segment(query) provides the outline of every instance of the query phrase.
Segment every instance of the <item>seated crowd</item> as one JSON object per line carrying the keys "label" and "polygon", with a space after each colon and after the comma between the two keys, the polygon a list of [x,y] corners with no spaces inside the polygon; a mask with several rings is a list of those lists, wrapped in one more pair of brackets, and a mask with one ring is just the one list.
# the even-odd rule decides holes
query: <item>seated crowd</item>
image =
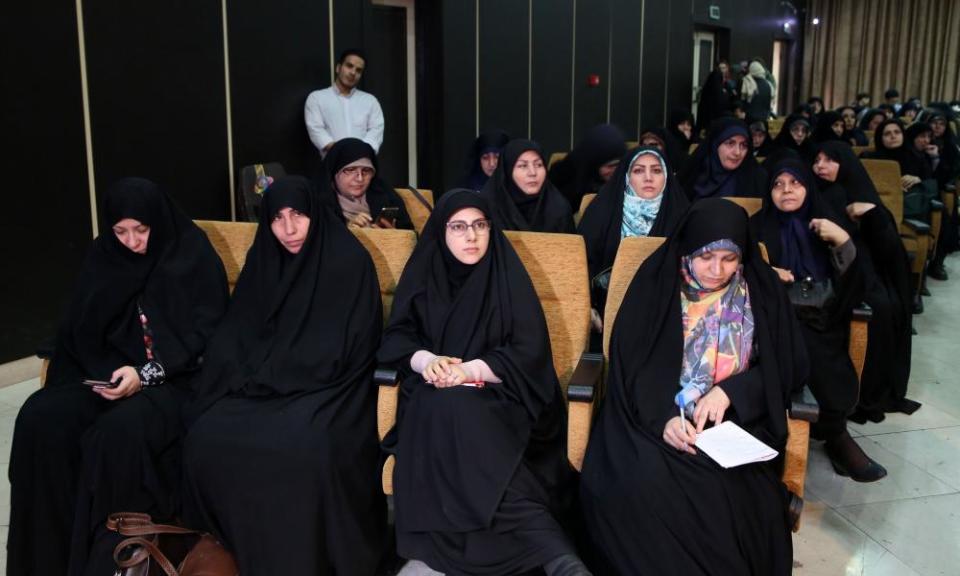
{"label": "seated crowd", "polygon": [[[887,471],[864,452],[847,430],[847,420],[879,422],[889,412],[913,413],[921,406],[908,398],[912,321],[925,279],[911,277],[911,258],[926,261],[929,276],[945,281],[944,256],[957,248],[958,113],[949,106],[870,108],[861,103],[828,111],[813,98],[772,133],[770,118],[735,118],[730,104],[700,133],[688,111],[676,110],[666,127],[649,127],[632,144],[612,125],[597,126],[553,168],[539,144],[491,129],[472,144],[462,185],[440,196],[403,271],[385,319],[374,261],[351,229],[415,227],[402,197],[378,176],[377,152],[365,141],[347,137],[328,148],[319,180],[281,176],[263,194],[255,236],[231,295],[223,264],[204,232],[152,181],[122,178],[102,198],[103,231],[90,248],[58,332],[44,387],[27,400],[17,418],[10,461],[11,509],[7,562],[9,575],[107,575],[115,573],[114,549],[121,538],[104,525],[111,512],[136,512],[211,533],[234,555],[241,574],[388,574],[406,560],[399,574],[788,574],[792,571],[791,495],[781,479],[784,458],[725,469],[695,447],[699,433],[730,420],[783,454],[788,438],[787,412],[792,395],[808,387],[820,408],[811,436],[823,442],[835,472],[859,482],[880,481]],[[580,475],[567,460],[567,402],[553,365],[545,316],[532,281],[506,230],[582,235],[590,281],[592,352],[604,352],[607,374]],[[930,254],[907,253],[894,212],[884,201],[860,157],[896,161],[902,175],[903,216],[941,224]],[[623,240],[634,236],[666,239],[629,281],[607,351],[600,338],[613,264]],[[378,442],[376,367],[396,369],[400,387],[395,427]],[[859,375],[848,353],[850,317],[865,303],[872,312],[865,366]],[[395,456],[393,523],[380,483],[386,457]],[[763,70],[750,67],[752,93],[763,95]],[[760,210],[752,214],[728,198],[753,198]]]}

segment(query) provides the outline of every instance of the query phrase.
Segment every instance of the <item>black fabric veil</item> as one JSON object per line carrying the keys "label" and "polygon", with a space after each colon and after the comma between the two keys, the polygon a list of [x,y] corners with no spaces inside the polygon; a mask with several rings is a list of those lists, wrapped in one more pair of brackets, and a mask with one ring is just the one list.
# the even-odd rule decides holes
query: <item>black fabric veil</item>
{"label": "black fabric veil", "polygon": [[379,168],[377,154],[369,144],[357,138],[345,138],[336,142],[329,150],[323,162],[321,173],[321,180],[318,184],[318,189],[322,191],[323,200],[330,202],[336,214],[345,222],[342,210],[336,198],[337,193],[334,181],[334,177],[341,169],[362,158],[368,158],[377,172],[370,183],[365,196],[372,216],[375,220],[383,207],[396,207],[399,211],[395,227],[402,229],[414,229],[402,199],[393,188],[386,183],[379,175]]}
{"label": "black fabric veil", "polygon": [[578,209],[582,198],[585,194],[595,192],[604,184],[599,175],[599,168],[609,161],[620,158],[626,150],[624,133],[613,124],[603,124],[592,127],[569,153],[549,170],[548,178],[558,189],[574,210]]}
{"label": "black fabric veil", "polygon": [[482,156],[489,152],[501,153],[503,149],[510,140],[509,136],[504,130],[493,129],[480,134],[472,144],[466,160],[465,174],[463,178],[463,185],[467,188],[474,190],[480,190],[489,178],[484,172],[480,164]]}
{"label": "black fabric veil", "polygon": [[[585,239],[590,277],[594,277],[601,272],[612,267],[621,239],[624,194],[626,190],[626,180],[632,161],[641,151],[648,150],[655,151],[663,157],[662,153],[655,148],[641,147],[625,153],[616,171],[586,210],[579,224],[578,231]],[[668,237],[680,221],[690,203],[672,172],[670,162],[664,157],[667,168],[667,179],[659,212],[651,228],[649,236]]]}
{"label": "black fabric veil", "polygon": [[[797,154],[805,161],[812,162],[815,155],[815,150],[813,142],[813,130],[808,119],[801,115],[797,114],[788,117],[784,122],[781,130],[773,141],[775,150],[767,159],[776,161],[775,157],[786,157],[786,155],[782,155],[780,151],[791,151]],[[803,123],[807,125],[807,136],[802,143],[798,145],[790,133],[792,126],[799,123]]]}
{"label": "black fabric veil", "polygon": [[[351,393],[353,386],[371,376],[382,320],[379,286],[376,273],[368,253],[303,177],[289,176],[277,180],[265,193],[259,226],[236,286],[230,308],[214,338],[198,386],[199,397],[191,412],[196,417],[217,399],[232,392],[250,396],[284,396],[313,392],[327,394],[329,403],[361,401],[365,395]],[[297,255],[290,254],[273,235],[270,224],[276,213],[286,206],[310,216],[310,229]]]}
{"label": "black fabric veil", "polygon": [[545,179],[538,194],[528,195],[517,186],[513,179],[513,169],[519,158],[524,152],[533,151],[538,154],[546,167],[546,159],[542,150],[537,143],[529,140],[516,139],[508,143],[501,154],[496,170],[480,192],[490,207],[489,215],[501,230],[573,233],[574,229],[571,207],[569,203],[551,182],[549,178]]}
{"label": "black fabric veil", "polygon": [[846,205],[852,202],[869,202],[881,207],[883,206],[877,190],[871,178],[860,160],[853,151],[852,147],[844,142],[825,142],[818,147],[818,151],[836,162],[840,165],[836,182],[845,190],[845,198],[840,198],[838,194],[828,194],[827,192],[833,184],[820,179],[818,181],[822,190],[836,212],[844,212]]}
{"label": "black fabric veil", "polygon": [[[767,175],[753,156],[752,139],[746,124],[737,118],[724,117],[713,122],[705,139],[698,147],[681,173],[680,182],[691,201],[709,197],[733,196],[744,197],[763,197]],[[716,152],[723,141],[737,134],[745,136],[748,148],[745,158],[737,169],[730,171],[723,168]]]}
{"label": "black fabric veil", "polygon": [[[53,360],[48,376],[48,386],[78,381],[83,378],[108,379],[114,370],[125,365],[139,366],[146,363],[142,326],[137,311],[138,301],[149,321],[153,333],[156,358],[164,367],[168,379],[178,373],[194,369],[208,339],[226,309],[229,296],[223,265],[206,236],[154,182],[139,178],[124,178],[109,188],[104,199],[101,233],[93,244],[82,267],[71,302],[62,321]],[[147,253],[137,255],[121,244],[112,230],[113,225],[125,218],[132,218],[150,226]]]}
{"label": "black fabric veil", "polygon": [[[487,252],[477,264],[467,267],[452,257],[445,245],[446,222],[459,210],[470,206],[490,214],[486,199],[470,190],[456,189],[444,195],[433,212],[399,282],[390,318],[377,359],[382,363],[399,367],[403,377],[397,427],[384,444],[390,450],[395,440],[398,457],[394,476],[397,498],[396,528],[402,532],[464,532],[488,528],[509,484],[522,460],[547,487],[566,470],[564,401],[554,369],[545,318],[530,279],[520,259],[496,223],[491,229]],[[461,386],[441,390],[426,384],[420,374],[410,372],[409,359],[418,349],[466,360],[483,359],[503,382],[479,389]]]}

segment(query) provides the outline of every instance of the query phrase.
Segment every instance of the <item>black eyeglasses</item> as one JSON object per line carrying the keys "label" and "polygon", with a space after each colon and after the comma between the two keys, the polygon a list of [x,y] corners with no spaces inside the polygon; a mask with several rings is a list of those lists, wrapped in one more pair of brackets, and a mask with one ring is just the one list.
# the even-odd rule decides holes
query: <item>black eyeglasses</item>
{"label": "black eyeglasses", "polygon": [[488,234],[491,227],[490,221],[486,219],[479,219],[470,224],[460,220],[448,222],[446,226],[456,238],[465,235],[468,229],[472,229],[478,236]]}

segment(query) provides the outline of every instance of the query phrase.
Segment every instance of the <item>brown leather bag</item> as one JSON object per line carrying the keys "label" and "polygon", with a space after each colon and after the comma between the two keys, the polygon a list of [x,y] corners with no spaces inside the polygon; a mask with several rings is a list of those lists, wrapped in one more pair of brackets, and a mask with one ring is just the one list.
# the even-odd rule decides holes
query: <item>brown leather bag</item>
{"label": "brown leather bag", "polygon": [[233,557],[213,536],[178,526],[154,524],[149,515],[140,513],[116,513],[109,516],[106,525],[108,529],[127,537],[116,546],[113,555],[118,568],[115,576],[238,576],[239,572]]}

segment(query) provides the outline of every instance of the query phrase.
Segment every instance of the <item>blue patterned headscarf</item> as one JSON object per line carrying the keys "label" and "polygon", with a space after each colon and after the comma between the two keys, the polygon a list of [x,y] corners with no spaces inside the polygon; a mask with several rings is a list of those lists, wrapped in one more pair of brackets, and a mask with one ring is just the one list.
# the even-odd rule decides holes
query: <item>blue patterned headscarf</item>
{"label": "blue patterned headscarf", "polygon": [[[648,236],[651,229],[659,213],[663,197],[663,193],[666,188],[669,175],[666,164],[663,158],[656,150],[644,149],[636,153],[631,160],[625,175],[625,185],[623,197],[623,211],[621,229],[621,238],[640,236]],[[631,167],[641,155],[652,155],[658,160],[664,175],[664,184],[659,193],[655,198],[648,199],[640,197],[632,187],[630,183]]]}

